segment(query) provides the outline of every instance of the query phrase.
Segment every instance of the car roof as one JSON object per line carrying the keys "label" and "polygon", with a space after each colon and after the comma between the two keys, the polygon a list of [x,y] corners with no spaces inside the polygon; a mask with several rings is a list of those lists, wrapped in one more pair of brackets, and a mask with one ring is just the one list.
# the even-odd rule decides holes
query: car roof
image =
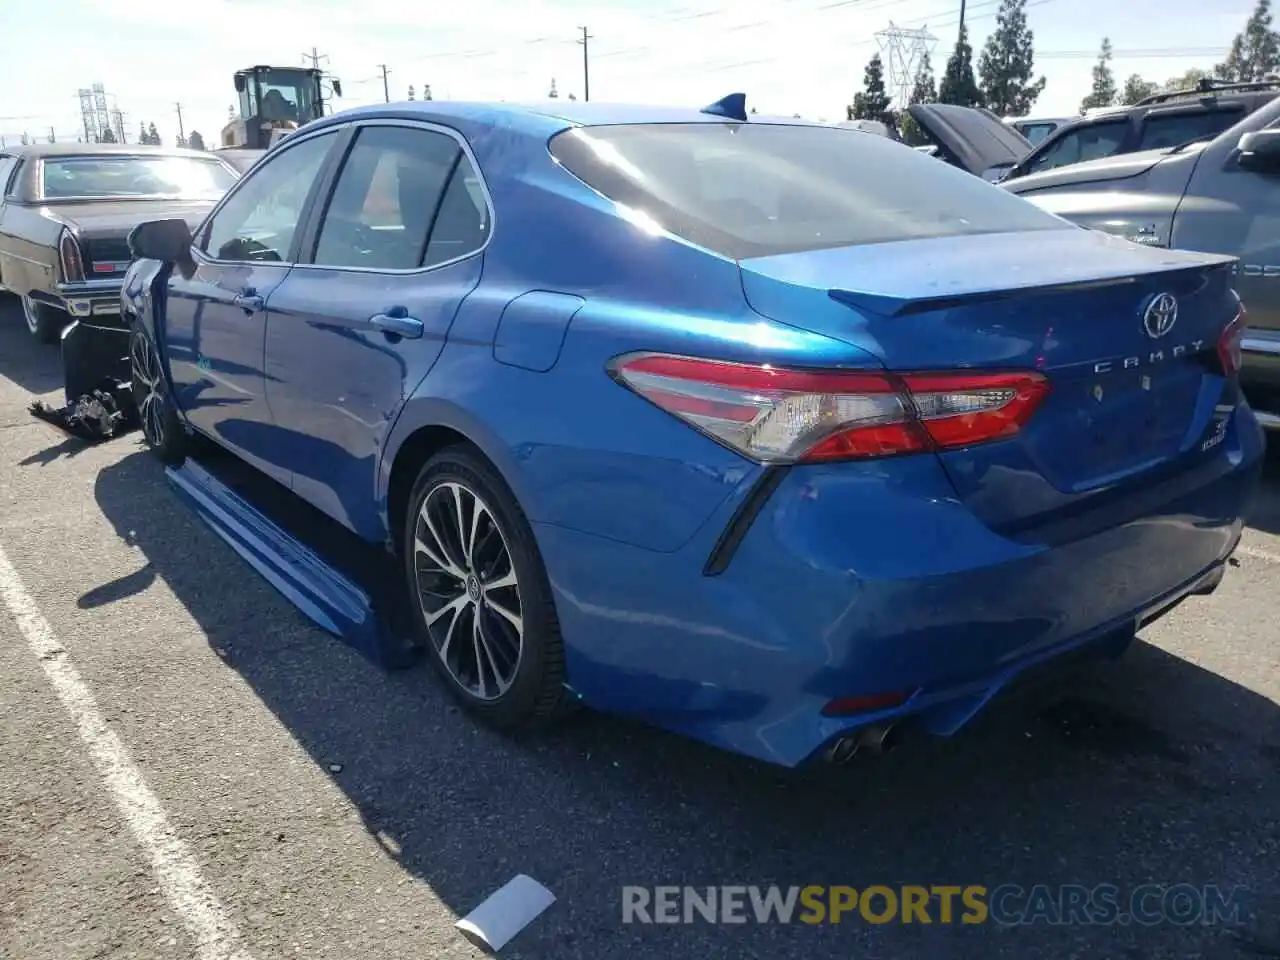
{"label": "car roof", "polygon": [[110,155],[143,156],[147,155],[209,157],[210,153],[182,148],[172,148],[135,144],[85,143],[38,143],[7,148],[0,152],[13,156],[49,158],[81,156],[105,156]]}
{"label": "car roof", "polygon": [[[394,102],[344,110],[318,122],[316,126],[368,118],[412,116],[424,120],[449,124],[458,122],[509,127],[531,133],[544,131],[549,121],[562,127],[600,125],[666,123],[729,123],[735,121],[719,115],[705,113],[696,108],[555,100],[536,102],[479,102],[434,100]],[[751,114],[747,122],[809,126],[831,126],[818,121]]]}

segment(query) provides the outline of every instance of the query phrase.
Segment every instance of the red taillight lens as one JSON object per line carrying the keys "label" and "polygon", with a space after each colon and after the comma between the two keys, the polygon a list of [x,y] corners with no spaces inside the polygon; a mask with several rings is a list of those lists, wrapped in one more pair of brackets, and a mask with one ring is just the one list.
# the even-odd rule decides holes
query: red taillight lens
{"label": "red taillight lens", "polygon": [[1242,364],[1242,342],[1245,331],[1246,310],[1241,303],[1234,319],[1227,325],[1218,341],[1217,350],[1224,374],[1228,376],[1238,373]]}
{"label": "red taillight lens", "polygon": [[811,371],[647,353],[618,358],[610,369],[616,379],[655,404],[752,459],[764,462],[809,462],[889,456],[974,445],[1014,434],[1026,422],[1050,388],[1041,373],[917,373],[901,375],[877,372]]}
{"label": "red taillight lens", "polygon": [[84,265],[79,246],[73,234],[67,230],[63,230],[59,240],[59,249],[63,278],[67,281],[80,281],[85,278]]}

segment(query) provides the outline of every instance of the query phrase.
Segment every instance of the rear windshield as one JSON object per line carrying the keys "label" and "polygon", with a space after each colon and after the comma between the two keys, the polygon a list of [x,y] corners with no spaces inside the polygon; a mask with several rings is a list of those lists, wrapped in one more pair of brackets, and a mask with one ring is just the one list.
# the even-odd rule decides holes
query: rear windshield
{"label": "rear windshield", "polygon": [[884,137],[841,128],[797,125],[702,123],[597,126],[569,129],[551,139],[550,150],[565,168],[610,200],[652,219],[669,232],[725,256],[738,259],[834,247],[953,236],[1065,229],[1065,222],[984,180]]}
{"label": "rear windshield", "polygon": [[43,160],[43,196],[46,200],[75,198],[96,199],[142,197],[173,197],[185,199],[219,199],[235,181],[236,176],[218,161],[183,157],[69,157],[47,158]]}

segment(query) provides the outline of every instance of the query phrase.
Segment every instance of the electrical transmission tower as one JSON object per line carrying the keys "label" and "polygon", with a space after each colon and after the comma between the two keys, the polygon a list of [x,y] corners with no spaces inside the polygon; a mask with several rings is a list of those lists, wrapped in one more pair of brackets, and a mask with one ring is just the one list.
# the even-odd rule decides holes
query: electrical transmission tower
{"label": "electrical transmission tower", "polygon": [[96,143],[100,138],[101,130],[97,127],[92,90],[82,87],[78,92],[85,143]]}
{"label": "electrical transmission tower", "polygon": [[114,136],[112,117],[108,107],[105,89],[103,83],[94,83],[92,87],[95,128],[99,138],[111,131]]}
{"label": "electrical transmission tower", "polygon": [[891,22],[889,28],[876,33],[875,37],[882,51],[885,68],[886,85],[895,107],[901,108],[906,106],[916,79],[917,73],[924,59],[931,55],[938,39],[925,28],[916,29],[898,28]]}

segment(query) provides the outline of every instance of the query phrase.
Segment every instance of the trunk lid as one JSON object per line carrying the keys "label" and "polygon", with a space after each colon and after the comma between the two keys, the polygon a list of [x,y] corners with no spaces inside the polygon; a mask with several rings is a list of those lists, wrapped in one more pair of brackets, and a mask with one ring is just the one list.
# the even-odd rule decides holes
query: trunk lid
{"label": "trunk lid", "polygon": [[[1232,257],[1147,248],[1092,231],[1065,229],[1034,233],[998,234],[840,248],[741,261],[744,291],[753,308],[767,316],[856,344],[896,372],[969,369],[977,371],[1037,370],[1049,379],[1051,390],[1024,428],[1010,439],[939,454],[958,495],[988,524],[1011,532],[1032,525],[1106,489],[1195,456],[1212,432],[1225,381],[1217,371],[1217,339],[1237,310],[1230,284]],[[1156,306],[1167,294],[1176,301],[1176,316]]]}
{"label": "trunk lid", "polygon": [[1009,168],[1032,151],[1032,144],[1016,130],[986,110],[945,104],[916,104],[908,107],[910,115],[931,139],[944,150],[953,163],[980,177],[992,167]]}
{"label": "trunk lid", "polygon": [[79,239],[88,279],[105,279],[123,276],[132,258],[127,242],[129,234],[135,226],[146,221],[173,218],[183,218],[194,232],[214,205],[212,201],[101,200],[97,201],[49,204],[52,213],[75,230]]}

